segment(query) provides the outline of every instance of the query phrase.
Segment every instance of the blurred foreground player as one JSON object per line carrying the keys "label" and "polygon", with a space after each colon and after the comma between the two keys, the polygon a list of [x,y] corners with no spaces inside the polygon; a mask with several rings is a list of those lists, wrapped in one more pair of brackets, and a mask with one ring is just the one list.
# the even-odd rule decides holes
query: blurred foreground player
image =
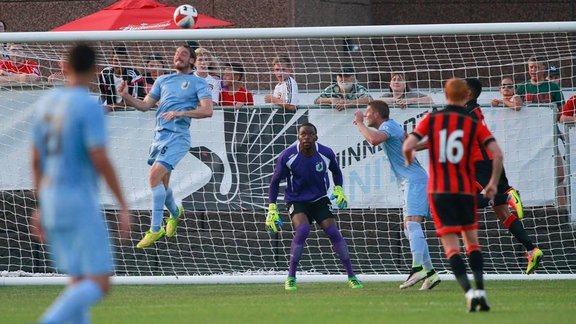
{"label": "blurred foreground player", "polygon": [[114,270],[109,236],[99,202],[98,177],[102,176],[120,205],[119,224],[121,238],[129,235],[130,217],[114,169],[109,160],[106,151],[106,137],[104,121],[104,109],[89,93],[88,88],[95,77],[96,56],[93,49],[85,45],[77,45],[70,50],[65,66],[67,86],[50,92],[37,102],[37,118],[34,123],[34,144],[32,153],[34,184],[38,196],[39,212],[35,212],[32,221],[32,230],[41,241],[46,240],[56,267],[71,276],[70,284],[41,317],[40,323],[90,323],[89,312],[91,307],[103,298],[110,288],[109,278]]}

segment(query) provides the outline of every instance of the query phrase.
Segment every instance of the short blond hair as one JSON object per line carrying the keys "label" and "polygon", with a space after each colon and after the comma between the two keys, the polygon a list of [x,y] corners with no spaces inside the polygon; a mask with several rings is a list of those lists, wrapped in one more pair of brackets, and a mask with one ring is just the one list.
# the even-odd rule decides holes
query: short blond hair
{"label": "short blond hair", "polygon": [[207,49],[202,47],[199,47],[194,50],[196,56],[211,56],[211,52]]}

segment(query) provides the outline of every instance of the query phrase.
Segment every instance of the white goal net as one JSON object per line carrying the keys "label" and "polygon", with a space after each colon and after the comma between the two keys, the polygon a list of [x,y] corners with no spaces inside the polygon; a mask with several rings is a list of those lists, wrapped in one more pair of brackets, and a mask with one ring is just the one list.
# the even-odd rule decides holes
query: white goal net
{"label": "white goal net", "polygon": [[[107,116],[110,152],[135,219],[131,241],[121,244],[114,238],[116,277],[181,276],[236,274],[286,274],[288,265],[290,242],[293,236],[288,214],[280,198],[281,216],[286,224],[276,236],[264,231],[268,186],[278,153],[296,141],[296,126],[307,120],[317,125],[320,142],[333,148],[344,173],[344,191],[349,199],[349,209],[337,211],[337,221],[350,248],[354,269],[361,275],[406,275],[411,264],[409,245],[402,229],[401,195],[382,149],[368,145],[352,124],[353,112],[366,106],[350,106],[340,112],[329,105],[315,106],[315,100],[333,84],[338,73],[354,74],[364,96],[391,101],[391,116],[410,132],[425,113],[444,104],[442,82],[450,77],[479,78],[484,88],[479,100],[488,125],[505,151],[505,167],[510,184],[520,191],[525,207],[524,227],[535,244],[544,251],[545,257],[539,273],[575,275],[576,263],[576,238],[573,226],[576,219],[571,213],[571,148],[570,128],[556,122],[558,112],[573,93],[574,55],[576,51],[576,23],[541,24],[357,27],[147,32],[61,33],[0,33],[0,47],[17,65],[38,63],[38,76],[0,78],[0,204],[0,271],[3,276],[58,276],[50,262],[47,247],[36,242],[29,232],[29,220],[35,204],[30,170],[31,120],[34,102],[49,89],[63,85],[59,62],[73,40],[88,40],[99,49],[99,69],[118,66],[135,71],[134,84],[142,77],[142,87],[157,72],[170,74],[175,47],[185,43],[208,51],[209,72],[224,89],[228,62],[244,66],[243,83],[254,96],[254,106],[216,108],[212,118],[192,122],[192,148],[172,174],[172,187],[177,198],[183,201],[185,212],[175,237],[161,240],[152,247],[142,250],[134,247],[150,224],[151,194],[148,184],[148,148],[153,136],[154,112],[143,113],[121,106],[111,89],[122,75],[94,82],[94,94],[116,107]],[[481,225],[479,233],[487,274],[520,275],[526,267],[525,249],[496,218],[491,209],[479,210]],[[531,79],[528,58],[535,56],[551,76],[559,75],[562,99],[556,102],[549,89],[537,103],[525,103],[518,112],[491,101],[502,98],[500,91],[503,77],[517,88]],[[322,230],[313,227],[299,269],[307,273],[332,275],[345,273]],[[288,57],[292,63],[285,64],[298,86],[298,94],[293,93],[296,113],[265,103],[265,96],[273,93],[277,83],[272,62],[276,56]],[[440,271],[450,271],[431,221],[426,221],[426,234],[434,266]],[[394,99],[398,94],[391,85],[393,73],[400,73],[411,90],[404,98],[415,99],[405,107]],[[111,194],[101,192],[111,231],[115,235],[115,207]],[[19,40],[14,47],[8,43]]]}

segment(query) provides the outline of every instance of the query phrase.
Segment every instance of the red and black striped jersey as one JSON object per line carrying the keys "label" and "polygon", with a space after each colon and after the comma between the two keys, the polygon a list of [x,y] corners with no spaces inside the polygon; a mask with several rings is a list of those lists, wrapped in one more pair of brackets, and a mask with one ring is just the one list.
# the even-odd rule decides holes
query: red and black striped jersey
{"label": "red and black striped jersey", "polygon": [[484,146],[495,139],[484,124],[476,121],[467,114],[464,107],[448,105],[445,109],[427,114],[416,127],[413,133],[419,139],[428,136],[429,164],[429,170],[430,176],[428,186],[428,193],[448,193],[474,195],[476,194],[474,161],[472,157],[473,143],[479,141]]}
{"label": "red and black striped jersey", "polygon": [[[472,159],[475,161],[489,161],[493,160],[491,152],[485,149],[485,147],[479,142],[474,142],[472,150]],[[486,126],[483,114],[479,104],[474,100],[467,103],[466,107],[466,111],[473,119],[482,124]]]}

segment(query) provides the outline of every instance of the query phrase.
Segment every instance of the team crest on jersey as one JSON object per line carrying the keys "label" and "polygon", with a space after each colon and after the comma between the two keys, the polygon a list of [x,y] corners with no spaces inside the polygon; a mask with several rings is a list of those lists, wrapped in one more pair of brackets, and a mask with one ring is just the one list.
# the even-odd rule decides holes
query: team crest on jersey
{"label": "team crest on jersey", "polygon": [[324,168],[324,164],[322,162],[318,162],[316,165],[316,171],[318,172],[322,172]]}
{"label": "team crest on jersey", "polygon": [[185,90],[189,87],[189,83],[190,84],[188,80],[186,80],[182,83],[181,88],[181,89]]}

